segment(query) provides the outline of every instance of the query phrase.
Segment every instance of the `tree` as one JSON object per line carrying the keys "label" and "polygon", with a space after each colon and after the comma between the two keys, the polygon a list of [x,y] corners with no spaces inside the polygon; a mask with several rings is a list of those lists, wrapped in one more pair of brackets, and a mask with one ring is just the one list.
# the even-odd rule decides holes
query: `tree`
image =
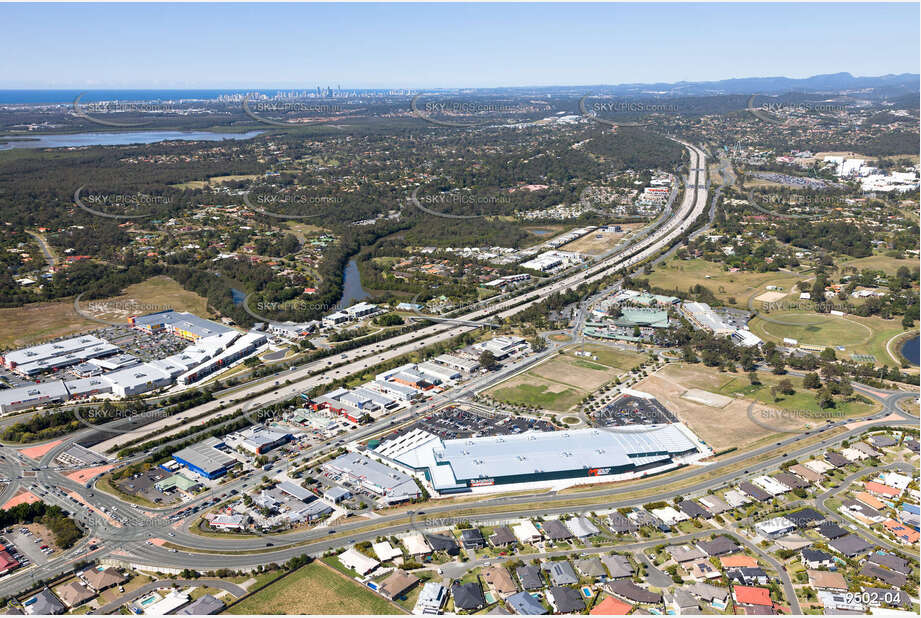
{"label": "tree", "polygon": [[534,352],[541,352],[545,350],[547,346],[546,341],[541,337],[537,336],[529,341],[531,347]]}
{"label": "tree", "polygon": [[822,352],[820,356],[822,360],[828,362],[832,362],[836,360],[836,354],[834,349],[830,347],[826,347]]}
{"label": "tree", "polygon": [[480,355],[479,360],[479,364],[487,370],[491,370],[495,368],[498,364],[497,360],[492,352],[488,350],[484,350]]}
{"label": "tree", "polygon": [[818,392],[816,396],[816,400],[819,406],[824,409],[834,407],[835,403],[831,392],[828,388],[824,388]]}
{"label": "tree", "polygon": [[822,384],[821,380],[818,374],[814,372],[810,372],[804,375],[803,384],[804,388],[811,389],[816,389],[821,388]]}
{"label": "tree", "polygon": [[781,392],[785,395],[793,395],[795,392],[792,383],[789,379],[784,379],[779,382],[778,386]]}
{"label": "tree", "polygon": [[761,384],[756,372],[754,371],[750,371],[748,375],[749,381],[750,379],[750,384],[756,386]]}

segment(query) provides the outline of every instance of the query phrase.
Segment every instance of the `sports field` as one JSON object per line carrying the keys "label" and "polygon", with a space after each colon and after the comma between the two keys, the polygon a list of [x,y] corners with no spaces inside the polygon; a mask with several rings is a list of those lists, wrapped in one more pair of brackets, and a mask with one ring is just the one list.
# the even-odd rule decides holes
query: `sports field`
{"label": "sports field", "polygon": [[795,283],[804,279],[804,274],[781,272],[733,272],[724,271],[722,265],[697,259],[693,260],[671,259],[660,265],[656,266],[655,271],[647,277],[651,285],[665,289],[685,292],[695,285],[702,285],[724,300],[734,297],[736,307],[746,308],[748,299],[753,294],[766,292],[766,285],[780,285],[788,292]]}
{"label": "sports field", "polygon": [[840,358],[849,358],[853,355],[873,355],[876,365],[896,363],[886,350],[886,344],[893,337],[903,332],[900,320],[893,319],[887,320],[876,317],[862,317],[850,315],[840,316],[807,312],[773,312],[769,314],[757,316],[749,322],[749,327],[752,332],[763,339],[780,343],[785,338],[796,339],[799,345],[812,345],[824,347],[844,346],[845,350],[836,352]]}
{"label": "sports field", "polygon": [[[36,303],[22,307],[0,309],[0,348],[14,348],[42,342],[54,338],[93,330],[104,326],[84,318],[75,311],[73,299],[52,302]],[[81,310],[96,317],[127,323],[128,316],[170,308],[180,311],[189,311],[206,318],[206,298],[185,290],[175,281],[166,277],[155,277],[126,288],[125,293],[115,298],[81,302]]]}
{"label": "sports field", "polygon": [[622,352],[598,345],[586,345],[583,350],[594,354],[595,358],[574,355],[575,347],[531,369],[500,384],[487,393],[497,400],[513,404],[522,404],[560,412],[570,409],[586,396],[642,360],[642,356]]}
{"label": "sports field", "polygon": [[245,599],[225,612],[229,614],[267,614],[274,615],[311,614],[315,615],[328,614],[346,615],[351,614],[403,614],[398,608],[353,580],[318,562],[313,562]]}

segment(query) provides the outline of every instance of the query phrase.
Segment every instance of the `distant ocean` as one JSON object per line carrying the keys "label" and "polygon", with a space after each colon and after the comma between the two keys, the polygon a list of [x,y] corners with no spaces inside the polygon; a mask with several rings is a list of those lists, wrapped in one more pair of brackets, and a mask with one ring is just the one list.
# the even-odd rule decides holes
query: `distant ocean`
{"label": "distant ocean", "polygon": [[[81,102],[108,101],[114,100],[127,101],[173,101],[181,99],[212,100],[224,95],[243,95],[249,92],[257,91],[270,96],[279,92],[288,92],[292,90],[280,89],[241,89],[211,90],[126,90],[122,89],[110,90],[0,90],[0,104],[72,104],[75,98],[82,94]],[[306,87],[297,91],[310,91]]]}

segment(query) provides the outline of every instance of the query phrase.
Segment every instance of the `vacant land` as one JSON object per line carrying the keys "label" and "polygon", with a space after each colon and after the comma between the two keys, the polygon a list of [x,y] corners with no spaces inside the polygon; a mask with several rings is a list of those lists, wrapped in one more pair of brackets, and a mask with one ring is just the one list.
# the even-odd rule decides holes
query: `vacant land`
{"label": "vacant land", "polygon": [[645,356],[637,353],[625,351],[601,344],[589,344],[574,348],[567,349],[564,353],[571,357],[577,349],[593,354],[598,363],[617,368],[623,371],[627,371],[634,368],[645,360]]}
{"label": "vacant land", "polygon": [[[653,395],[715,450],[731,447],[743,448],[776,433],[752,420],[749,415],[777,430],[790,431],[804,430],[823,423],[825,418],[815,399],[815,391],[803,389],[801,378],[758,373],[760,385],[752,385],[746,373],[720,372],[716,369],[703,366],[677,363],[668,365],[658,372],[637,384],[635,388]],[[684,399],[682,395],[690,389],[698,389],[728,397],[732,400],[724,407],[716,408]],[[853,401],[823,412],[829,418],[863,415],[875,411],[879,406]],[[791,395],[778,394],[776,402],[770,389],[784,379],[789,379],[796,391]],[[783,413],[771,414],[771,410],[796,412],[792,414]]]}
{"label": "vacant land", "polygon": [[493,388],[489,393],[495,399],[509,403],[528,405],[554,411],[565,411],[570,409],[586,396],[640,362],[642,357],[634,354],[622,352],[598,345],[584,346],[586,351],[595,354],[597,359],[575,356],[575,347]]}
{"label": "vacant land", "polygon": [[642,222],[633,224],[624,224],[620,226],[622,230],[615,232],[612,226],[606,230],[597,230],[592,232],[561,247],[560,250],[565,251],[575,252],[588,255],[600,255],[616,246],[628,233],[643,226]]}
{"label": "vacant land", "polygon": [[[755,292],[764,292],[767,285],[778,285],[784,287],[785,291],[790,290],[794,283],[803,279],[803,274],[783,272],[730,272],[723,270],[722,265],[702,260],[687,260],[671,259],[656,268],[648,278],[651,285],[669,290],[687,291],[695,285],[704,286],[729,304],[742,308],[746,306],[748,298]],[[728,303],[729,298],[733,298],[735,302]]]}
{"label": "vacant land", "polygon": [[226,175],[224,176],[217,176],[209,178],[206,180],[197,180],[189,181],[175,185],[174,186],[181,189],[201,189],[207,186],[219,184],[226,182],[231,182],[256,179],[260,176],[256,175]]}
{"label": "vacant land", "polygon": [[[848,358],[852,355],[874,355],[877,364],[893,363],[886,350],[886,343],[893,337],[903,332],[900,321],[893,319],[887,320],[876,317],[862,317],[850,315],[836,316],[806,312],[772,312],[765,317],[757,316],[748,323],[751,331],[763,339],[778,342],[786,337],[796,339],[799,344],[826,347],[844,346],[845,350],[837,353],[844,358]],[[789,323],[781,324],[768,320],[773,320]]]}
{"label": "vacant land", "polygon": [[[81,316],[75,311],[73,299],[60,301],[32,304],[17,308],[0,308],[0,348],[13,348],[42,342],[54,338],[96,329],[103,326]],[[81,302],[81,309],[88,314],[113,321],[127,321],[128,316],[171,308],[181,311],[190,311],[206,318],[206,299],[184,289],[173,280],[166,277],[156,277],[128,287],[123,295],[115,298]]]}
{"label": "vacant land", "polygon": [[868,257],[856,259],[838,258],[837,264],[841,272],[846,272],[846,269],[854,268],[860,271],[867,270],[882,271],[889,275],[894,275],[900,267],[905,266],[910,270],[918,267],[918,260],[906,259],[899,259],[882,255],[875,255]]}
{"label": "vacant land", "polygon": [[229,614],[268,614],[272,615],[309,614],[319,615],[328,614],[401,614],[400,610],[368,589],[321,563],[315,562],[301,568],[296,572],[254,594],[228,610]]}

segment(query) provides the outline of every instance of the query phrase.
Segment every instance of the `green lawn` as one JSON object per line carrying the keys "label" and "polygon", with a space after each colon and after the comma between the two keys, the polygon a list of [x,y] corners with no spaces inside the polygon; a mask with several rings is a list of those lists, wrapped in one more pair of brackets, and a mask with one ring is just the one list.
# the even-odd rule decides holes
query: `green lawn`
{"label": "green lawn", "polygon": [[228,610],[228,614],[269,614],[273,615],[294,614],[401,614],[400,610],[383,598],[356,582],[317,562],[314,562],[301,568],[296,572],[252,595]]}
{"label": "green lawn", "polygon": [[561,411],[567,410],[577,403],[583,395],[571,387],[559,392],[547,392],[548,386],[543,384],[527,384],[523,383],[514,386],[497,389],[490,394],[497,400],[513,404],[524,404],[550,410]]}

